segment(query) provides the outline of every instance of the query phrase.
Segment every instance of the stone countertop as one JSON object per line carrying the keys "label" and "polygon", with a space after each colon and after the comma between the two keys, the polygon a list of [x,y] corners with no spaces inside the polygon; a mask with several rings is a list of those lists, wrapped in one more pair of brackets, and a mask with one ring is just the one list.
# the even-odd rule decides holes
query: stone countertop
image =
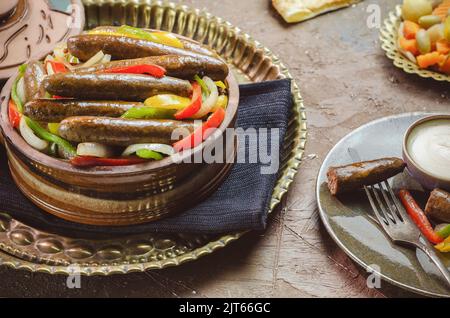
{"label": "stone countertop", "polygon": [[[367,122],[384,116],[411,111],[449,111],[448,83],[441,83],[405,73],[395,67],[380,48],[377,29],[367,28],[367,1],[347,9],[327,14],[299,24],[287,25],[272,8],[269,0],[223,1],[187,0],[181,2],[192,7],[203,8],[233,23],[273,50],[290,69],[300,86],[306,104],[309,133],[304,161],[293,185],[282,205],[272,217],[266,233],[251,233],[228,247],[193,263],[164,270],[109,277],[82,277],[80,289],[71,290],[66,287],[66,277],[17,271],[0,266],[0,297],[43,297],[47,296],[60,297],[285,297],[410,297],[414,295],[383,282],[380,290],[372,290],[366,287],[367,273],[348,258],[331,239],[320,222],[315,197],[315,182],[318,170],[326,154],[337,141],[352,130]],[[369,3],[380,5],[383,18],[400,0],[373,0]]]}

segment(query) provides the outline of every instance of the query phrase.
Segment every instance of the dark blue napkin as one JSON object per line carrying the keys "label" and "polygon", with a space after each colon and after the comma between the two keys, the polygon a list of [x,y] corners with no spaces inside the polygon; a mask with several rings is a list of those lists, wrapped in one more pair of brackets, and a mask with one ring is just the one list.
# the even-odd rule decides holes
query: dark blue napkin
{"label": "dark blue napkin", "polygon": [[[262,163],[236,163],[232,169],[227,179],[214,194],[205,201],[191,209],[172,217],[146,224],[122,227],[93,226],[74,223],[57,218],[41,210],[32,204],[16,187],[9,173],[5,153],[1,150],[0,161],[1,172],[0,179],[0,212],[5,212],[24,223],[46,231],[74,236],[95,234],[114,235],[151,232],[213,234],[235,231],[250,230],[261,230],[265,229],[270,199],[277,177],[277,173],[267,174],[261,174]],[[280,132],[280,141],[284,139],[292,107],[291,86],[289,79],[240,86],[240,101],[236,126],[244,129],[251,128],[278,128]],[[250,145],[246,143],[241,143],[240,147],[246,147],[249,153],[255,153],[258,149],[248,149]]]}

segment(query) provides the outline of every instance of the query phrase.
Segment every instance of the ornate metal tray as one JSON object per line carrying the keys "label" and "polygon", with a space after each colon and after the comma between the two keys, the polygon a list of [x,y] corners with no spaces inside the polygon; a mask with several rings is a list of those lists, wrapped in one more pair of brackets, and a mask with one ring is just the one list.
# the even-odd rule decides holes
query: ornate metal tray
{"label": "ornate metal tray", "polygon": [[389,13],[389,17],[385,20],[380,32],[380,37],[382,49],[386,52],[387,57],[392,60],[395,66],[402,69],[409,74],[416,74],[424,78],[432,78],[439,81],[445,81],[450,82],[450,76],[448,75],[433,71],[421,69],[414,63],[404,56],[398,49],[397,45],[398,31],[401,21],[401,6],[397,5],[395,10]]}
{"label": "ornate metal tray", "polygon": [[[71,274],[74,264],[82,275],[103,275],[144,271],[150,269],[158,269],[182,264],[199,258],[227,245],[243,236],[245,232],[233,233],[223,236],[189,235],[183,234],[171,235],[151,234],[102,239],[72,238],[41,231],[13,219],[0,211],[0,262],[14,268],[56,274]],[[206,12],[171,3],[158,1],[116,1],[84,0],[87,28],[91,28],[101,25],[115,25],[126,24],[142,27],[166,30],[182,34],[207,44],[216,50],[233,66],[233,70],[241,82],[256,82],[284,78],[291,78],[289,71],[275,55],[249,36],[229,23]],[[292,89],[293,99],[293,115],[283,147],[282,161],[280,174],[270,202],[270,213],[278,205],[292,182],[301,162],[306,140],[306,115],[298,85],[293,81]]]}

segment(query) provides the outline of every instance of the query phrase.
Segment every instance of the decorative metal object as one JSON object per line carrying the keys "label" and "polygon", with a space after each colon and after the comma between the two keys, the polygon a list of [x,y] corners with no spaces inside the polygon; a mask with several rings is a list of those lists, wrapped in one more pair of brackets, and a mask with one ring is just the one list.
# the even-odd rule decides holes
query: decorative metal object
{"label": "decorative metal object", "polygon": [[[14,268],[56,274],[70,274],[70,265],[76,265],[83,275],[104,275],[144,271],[150,269],[158,269],[182,264],[213,252],[242,237],[246,232],[232,233],[222,236],[175,234],[177,235],[148,234],[105,239],[71,238],[41,231],[13,219],[8,214],[0,213],[0,257],[0,262]],[[272,52],[230,23],[201,10],[191,9],[185,6],[161,1],[114,1],[86,0],[85,5],[87,28],[91,28],[101,25],[118,25],[125,24],[146,28],[160,29],[178,33],[195,39],[210,46],[230,63],[240,82],[255,82],[285,78],[292,78],[287,68]],[[297,83],[292,80],[293,108],[292,116],[284,144],[279,177],[271,198],[270,213],[277,206],[293,181],[301,162],[305,146],[307,132],[305,107]]]}
{"label": "decorative metal object", "polygon": [[0,9],[0,84],[15,73],[18,66],[24,63],[31,58],[39,58],[48,53],[59,42],[65,41],[69,36],[77,34],[81,32],[84,26],[84,12],[81,0],[61,0],[57,1],[33,0],[1,0]]}

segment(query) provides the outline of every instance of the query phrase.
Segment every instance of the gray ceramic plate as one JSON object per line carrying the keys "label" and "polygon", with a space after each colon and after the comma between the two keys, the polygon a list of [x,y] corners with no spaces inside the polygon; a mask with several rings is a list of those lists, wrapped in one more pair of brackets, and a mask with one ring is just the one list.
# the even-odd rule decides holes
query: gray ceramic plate
{"label": "gray ceramic plate", "polygon": [[[434,266],[422,252],[395,245],[387,238],[372,217],[371,209],[367,200],[362,192],[353,194],[349,197],[336,198],[331,195],[326,186],[326,172],[328,167],[353,162],[348,152],[348,148],[354,148],[363,160],[367,160],[392,156],[401,157],[403,135],[408,127],[415,121],[430,114],[420,113],[409,113],[383,118],[369,123],[357,129],[338,142],[325,159],[319,173],[316,192],[321,218],[328,232],[335,241],[352,259],[365,268],[374,270],[380,274],[383,279],[393,284],[414,292],[429,296],[450,297],[450,291],[441,279],[437,270]],[[395,177],[392,181],[394,189],[400,187],[400,185],[415,188],[414,182],[405,174]],[[450,268],[450,255],[440,254],[445,264]]]}

